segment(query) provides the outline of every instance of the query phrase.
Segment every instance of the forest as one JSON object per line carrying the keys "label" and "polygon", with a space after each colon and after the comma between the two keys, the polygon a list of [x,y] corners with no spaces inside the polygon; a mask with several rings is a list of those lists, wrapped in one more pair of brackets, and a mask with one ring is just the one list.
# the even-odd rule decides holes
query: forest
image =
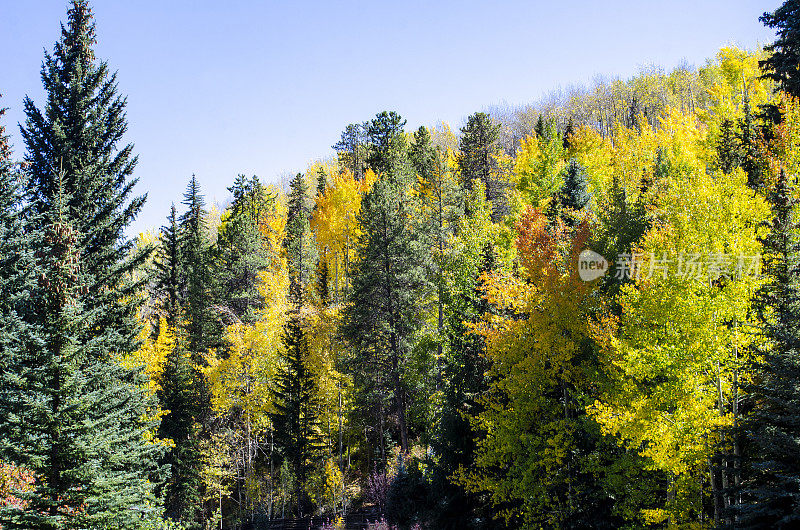
{"label": "forest", "polygon": [[753,50],[725,46],[701,67],[648,68],[627,80],[610,79],[562,92],[529,106],[473,113],[455,132],[445,123],[410,131],[396,111],[353,118],[329,153],[283,185],[246,175],[231,175],[228,202],[209,206],[197,178],[190,176],[161,227],[131,238],[125,232],[146,201],[135,184],[136,153],[126,139],[126,103],[111,65],[95,55],[95,20],[87,0],[72,0],[60,36],[40,65],[45,101],[24,100],[23,144],[12,151],[5,122],[0,131],[0,529],[259,529],[291,520],[322,529],[711,528],[800,528],[800,127],[800,0],[789,0],[760,21],[777,32],[776,42]]}

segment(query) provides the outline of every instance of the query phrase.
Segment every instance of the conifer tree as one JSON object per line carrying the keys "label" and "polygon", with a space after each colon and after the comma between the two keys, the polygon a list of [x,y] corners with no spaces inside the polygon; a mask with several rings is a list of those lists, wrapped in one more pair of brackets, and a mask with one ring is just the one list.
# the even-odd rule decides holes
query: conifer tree
{"label": "conifer tree", "polygon": [[317,173],[317,185],[316,192],[317,196],[323,195],[327,188],[327,175],[324,168],[320,167]]}
{"label": "conifer tree", "polygon": [[403,128],[407,121],[393,111],[384,111],[377,114],[375,118],[368,123],[367,130],[367,139],[369,148],[367,160],[368,167],[372,169],[377,175],[405,182],[408,177],[408,148]]}
{"label": "conifer tree", "polygon": [[162,409],[168,412],[162,418],[158,433],[160,438],[172,440],[173,445],[164,456],[163,462],[169,466],[169,475],[163,487],[163,494],[166,513],[169,517],[190,527],[195,523],[199,523],[202,506],[202,488],[200,469],[201,463],[200,442],[198,430],[198,417],[202,405],[198,401],[200,396],[196,388],[196,374],[192,365],[190,355],[182,346],[180,337],[176,344],[167,354],[160,377],[158,395]]}
{"label": "conifer tree", "polygon": [[391,412],[402,452],[409,451],[408,410],[411,398],[404,377],[415,334],[421,323],[421,309],[419,300],[424,298],[428,286],[424,266],[424,240],[419,239],[412,215],[414,210],[406,187],[410,184],[408,152],[402,127],[405,121],[393,112],[382,112],[369,124],[370,164],[381,176],[362,201],[359,222],[362,231],[356,246],[360,258],[351,271],[352,287],[340,330],[354,352],[347,369],[353,374],[361,417],[368,422],[373,444],[380,452],[381,465],[385,465],[387,414]]}
{"label": "conifer tree", "polygon": [[174,205],[172,203],[166,226],[162,227],[159,236],[160,242],[154,262],[155,270],[155,280],[154,291],[159,300],[160,310],[168,325],[176,326],[180,313],[182,298],[185,286],[185,273],[182,267],[180,252],[180,238],[177,213]]}
{"label": "conifer tree", "polygon": [[720,126],[720,132],[716,144],[716,150],[719,167],[725,174],[729,174],[740,165],[740,161],[739,144],[735,128],[734,123],[731,119],[724,118]]}
{"label": "conifer tree", "polygon": [[386,413],[390,408],[398,426],[401,449],[406,453],[409,448],[407,413],[410,398],[404,377],[415,331],[419,328],[421,312],[418,302],[426,286],[425,271],[420,265],[422,250],[411,226],[409,206],[403,197],[404,191],[388,179],[378,181],[364,198],[359,219],[363,232],[357,244],[360,260],[354,265],[352,273],[352,288],[343,319],[342,332],[355,353],[350,367],[360,396],[358,400],[363,416],[370,420],[375,444],[381,452],[381,459],[385,465],[384,445],[385,441]]}
{"label": "conifer tree", "polygon": [[363,179],[366,169],[367,146],[366,141],[366,137],[367,123],[359,124],[348,124],[343,132],[339,141],[331,147],[337,152],[339,161],[340,167],[349,169],[357,180]]}
{"label": "conifer tree", "polygon": [[206,219],[205,201],[196,178],[193,174],[184,196],[183,204],[187,209],[179,219],[179,252],[185,272],[185,289],[182,302],[184,314],[183,324],[187,342],[187,347],[191,353],[193,362],[203,363],[202,353],[215,344],[214,335],[214,319],[210,302],[211,298],[211,282],[210,273],[208,231]]}
{"label": "conifer tree", "polygon": [[772,13],[766,12],[759,19],[764,25],[777,31],[777,40],[764,48],[770,54],[768,58],[759,62],[765,77],[778,83],[783,90],[795,97],[800,97],[800,79],[797,74],[798,66],[800,62],[800,0],[787,0]]}
{"label": "conifer tree", "polygon": [[[14,167],[11,161],[11,150],[3,123],[0,123],[0,365],[3,369],[0,373],[0,461],[20,463],[20,446],[29,441],[18,436],[27,406],[21,392],[20,379],[27,377],[25,372],[20,373],[19,368],[26,369],[18,363],[25,355],[25,349],[32,343],[35,327],[24,318],[28,315],[27,302],[35,285],[35,279],[39,273],[32,252],[32,238],[36,235],[25,231],[26,219],[24,181],[24,175]],[[0,524],[7,524],[9,514],[0,511]],[[0,108],[0,120],[5,113],[5,109]]]}
{"label": "conifer tree", "polygon": [[311,210],[309,206],[308,189],[304,176],[299,172],[290,183],[290,192],[288,198],[286,233],[284,240],[284,247],[287,253],[290,283],[297,284],[301,294],[305,298],[307,288],[310,284],[317,265],[318,256],[311,231],[309,221]]}
{"label": "conifer tree", "polygon": [[436,152],[432,144],[430,133],[426,127],[422,126],[413,134],[414,141],[409,148],[409,159],[418,178],[423,182],[428,182],[432,180],[435,164]]}
{"label": "conifer tree", "polygon": [[765,163],[758,147],[758,141],[761,134],[761,130],[756,122],[750,105],[749,96],[745,93],[744,104],[744,115],[739,124],[740,131],[738,136],[740,165],[748,177],[748,184],[752,189],[757,190],[761,188],[764,183]]}
{"label": "conifer tree", "polygon": [[564,176],[564,184],[558,195],[558,199],[561,206],[569,211],[572,215],[565,219],[569,224],[574,225],[575,221],[574,216],[588,205],[591,198],[587,188],[587,177],[584,168],[573,159],[572,159],[566,169]]}
{"label": "conifer tree", "polygon": [[758,307],[768,345],[757,368],[759,376],[750,390],[753,410],[745,420],[743,425],[747,440],[743,504],[739,509],[739,526],[747,528],[789,528],[800,523],[800,461],[796,458],[800,451],[800,425],[797,421],[800,416],[800,322],[797,317],[800,306],[800,241],[798,237],[800,226],[797,219],[797,201],[785,171],[782,170],[774,190],[769,195],[774,217],[770,233],[764,242],[764,261],[768,282],[759,293]]}
{"label": "conifer tree", "polygon": [[85,0],[73,0],[53,54],[46,53],[41,75],[47,99],[42,111],[27,97],[24,104],[27,118],[22,134],[27,150],[26,159],[30,182],[32,216],[26,224],[26,232],[43,234],[37,241],[43,277],[31,295],[29,321],[39,328],[37,341],[7,369],[17,377],[20,399],[37,404],[20,423],[17,435],[18,461],[49,480],[31,494],[30,509],[19,516],[28,522],[8,523],[8,527],[75,527],[136,528],[155,510],[151,491],[160,478],[157,462],[161,449],[146,436],[155,427],[146,412],[154,405],[145,392],[145,382],[138,370],[123,368],[119,358],[138,350],[140,331],[136,312],[142,299],[137,295],[147,277],[134,273],[147,257],[150,248],[135,249],[123,232],[140,210],[145,197],[130,198],[136,181],[130,177],[136,164],[131,145],[118,147],[126,129],[125,100],[117,94],[116,76],[93,56],[95,36],[91,10]]}
{"label": "conifer tree", "polygon": [[564,151],[569,151],[572,147],[574,140],[575,131],[575,127],[574,122],[572,117],[570,117],[566,126],[563,133],[562,146]]}
{"label": "conifer tree", "polygon": [[459,168],[462,184],[465,190],[471,191],[474,179],[479,179],[484,183],[486,198],[493,206],[492,219],[496,222],[508,213],[508,203],[505,193],[506,183],[494,173],[495,164],[494,157],[497,153],[497,142],[499,135],[499,126],[494,124],[488,114],[478,112],[468,117],[467,123],[461,130]]}
{"label": "conifer tree", "polygon": [[284,349],[281,355],[281,364],[274,380],[273,397],[276,409],[269,415],[273,425],[275,443],[283,458],[288,464],[294,476],[295,482],[295,499],[300,517],[307,513],[311,504],[306,491],[311,472],[319,461],[322,447],[319,422],[320,405],[315,377],[308,365],[310,350],[307,333],[301,316],[302,296],[299,291],[299,284],[294,284],[292,296],[294,307],[284,330],[283,341]]}
{"label": "conifer tree", "polygon": [[260,227],[261,220],[274,206],[274,196],[268,194],[256,176],[247,181],[243,175],[239,175],[230,190],[235,198],[226,213],[226,217],[219,229],[212,262],[215,303],[223,319],[229,323],[240,321],[251,325],[255,321],[258,311],[263,307],[264,301],[258,289],[259,274],[267,269],[271,262],[271,255]]}

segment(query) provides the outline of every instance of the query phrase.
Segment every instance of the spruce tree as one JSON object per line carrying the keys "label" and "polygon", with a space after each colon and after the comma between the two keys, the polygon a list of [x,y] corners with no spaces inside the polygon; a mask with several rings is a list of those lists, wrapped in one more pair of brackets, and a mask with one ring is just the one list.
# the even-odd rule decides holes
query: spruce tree
{"label": "spruce tree", "polygon": [[764,25],[777,31],[777,40],[764,48],[770,53],[769,57],[759,63],[764,73],[764,77],[774,80],[785,91],[795,97],[800,97],[800,77],[798,77],[798,64],[800,64],[800,0],[787,0],[772,13],[764,13],[759,19]]}
{"label": "spruce tree", "polygon": [[174,444],[164,456],[163,463],[169,466],[169,474],[162,489],[166,514],[171,518],[189,526],[199,522],[202,506],[201,456],[199,434],[197,424],[201,405],[196,387],[196,377],[189,353],[182,345],[181,337],[177,339],[176,344],[167,354],[160,377],[158,395],[161,408],[167,412],[162,419],[158,432],[160,438],[172,440]]}
{"label": "spruce tree", "polygon": [[308,513],[311,504],[306,491],[311,472],[319,461],[322,447],[319,422],[320,405],[315,377],[309,368],[310,349],[307,334],[301,313],[302,299],[298,284],[294,284],[292,297],[294,306],[284,330],[281,362],[274,380],[273,396],[274,412],[269,415],[273,425],[275,443],[280,453],[291,469],[295,480],[295,499],[300,517]]}
{"label": "spruce tree", "polygon": [[287,253],[290,283],[294,286],[296,283],[301,293],[305,299],[307,287],[311,284],[313,273],[316,269],[318,256],[310,228],[309,219],[311,212],[309,205],[308,188],[304,176],[298,173],[290,183],[290,192],[288,198],[286,233],[283,243]]}
{"label": "spruce tree", "polygon": [[562,208],[566,209],[569,213],[564,217],[567,224],[574,225],[581,212],[588,204],[591,198],[587,188],[587,176],[584,168],[573,159],[572,159],[565,170],[564,177],[564,183],[559,193],[557,198]]}
{"label": "spruce tree", "polygon": [[[42,234],[34,242],[42,275],[28,305],[31,310],[26,319],[37,328],[36,341],[6,369],[17,378],[18,399],[35,404],[21,420],[15,435],[17,455],[13,460],[50,479],[30,495],[30,509],[19,516],[27,522],[8,523],[8,527],[42,528],[74,527],[137,528],[155,508],[151,491],[160,478],[157,462],[161,449],[146,438],[154,426],[147,413],[153,405],[145,390],[143,374],[122,367],[118,359],[139,348],[138,294],[147,278],[134,273],[147,257],[150,249],[135,250],[133,243],[124,237],[124,230],[140,210],[145,197],[130,198],[136,181],[130,177],[136,164],[131,145],[118,146],[126,129],[124,99],[116,93],[116,76],[93,57],[94,25],[87,1],[73,0],[53,54],[46,53],[41,76],[48,99],[42,111],[29,98],[25,98],[26,124],[22,127],[30,185],[32,214],[25,226],[28,234]],[[61,505],[74,505],[76,510],[63,509]]]}
{"label": "spruce tree", "polygon": [[[19,362],[26,357],[25,349],[33,342],[35,327],[26,321],[28,300],[35,286],[35,280],[39,273],[32,251],[32,243],[37,234],[25,230],[26,221],[24,175],[12,164],[10,147],[4,125],[0,121],[0,364],[3,368],[0,372],[0,460],[9,463],[23,464],[24,455],[20,455],[25,444],[36,442],[19,436],[22,431],[21,426],[27,407],[21,384],[28,376],[26,367]],[[15,515],[0,511],[0,525],[8,524],[8,515]],[[0,120],[5,113],[5,109],[0,108]]]}
{"label": "spruce tree", "polygon": [[800,225],[797,219],[797,199],[783,169],[774,189],[769,195],[774,218],[771,224],[771,230],[764,243],[764,268],[768,281],[757,296],[757,307],[763,326],[763,333],[768,340],[765,350],[758,352],[763,360],[756,366],[757,376],[750,390],[753,410],[743,422],[746,439],[743,502],[738,511],[739,526],[747,528],[790,528],[800,525],[800,447],[800,322],[797,315],[800,310]]}
{"label": "spruce tree", "polygon": [[208,231],[206,217],[205,201],[200,189],[199,183],[193,174],[182,200],[186,210],[179,220],[179,253],[185,273],[185,289],[183,295],[183,325],[188,348],[192,355],[193,363],[204,363],[202,355],[210,347],[216,345],[215,337],[216,323],[211,305],[211,279],[210,275]]}
{"label": "spruce tree", "polygon": [[263,234],[260,223],[269,210],[273,209],[275,196],[269,195],[256,176],[247,181],[241,174],[230,189],[234,197],[233,202],[227,211],[225,219],[219,229],[212,262],[214,291],[214,301],[222,317],[227,323],[240,322],[252,324],[264,303],[263,298],[259,291],[259,274],[267,269],[271,263],[272,257]]}
{"label": "spruce tree", "polygon": [[154,262],[155,270],[155,281],[154,290],[157,298],[161,315],[165,318],[168,325],[175,327],[178,322],[185,283],[185,272],[182,267],[180,252],[180,238],[176,208],[172,203],[166,226],[162,227],[159,236],[160,242]]}

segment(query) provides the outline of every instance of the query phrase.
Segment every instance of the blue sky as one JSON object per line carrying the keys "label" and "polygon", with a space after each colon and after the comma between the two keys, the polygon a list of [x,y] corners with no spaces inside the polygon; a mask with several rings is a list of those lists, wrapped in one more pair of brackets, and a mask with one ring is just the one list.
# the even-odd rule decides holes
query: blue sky
{"label": "blue sky", "polygon": [[[270,183],[282,174],[304,170],[310,160],[329,156],[345,124],[367,120],[380,110],[396,110],[408,119],[409,128],[445,121],[457,129],[468,114],[498,103],[527,103],[558,87],[587,82],[596,74],[631,76],[642,66],[653,64],[670,68],[684,61],[701,66],[720,46],[731,44],[751,48],[775,37],[756,20],[762,12],[775,9],[781,1],[722,0],[548,1],[342,2],[209,0],[94,0],[99,56],[119,72],[119,88],[128,98],[129,141],[134,142],[140,158],[138,191],[149,195],[148,203],[129,233],[162,225],[171,201],[179,202],[190,175],[196,173],[209,201],[223,202],[235,174],[258,175]],[[39,75],[44,48],[52,49],[67,8],[66,0],[0,0],[0,104],[9,108],[8,123],[18,157],[24,149],[15,123],[25,121],[20,102],[27,93],[40,105],[44,100]]]}

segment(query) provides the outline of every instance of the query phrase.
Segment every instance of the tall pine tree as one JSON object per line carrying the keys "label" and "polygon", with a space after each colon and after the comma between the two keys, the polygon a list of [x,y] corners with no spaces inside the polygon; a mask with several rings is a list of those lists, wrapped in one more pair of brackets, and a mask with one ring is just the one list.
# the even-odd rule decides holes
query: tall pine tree
{"label": "tall pine tree", "polygon": [[764,261],[768,282],[759,293],[757,304],[768,345],[757,368],[758,377],[750,390],[753,409],[743,423],[746,439],[743,503],[739,510],[739,526],[749,528],[790,528],[800,525],[800,452],[800,322],[797,315],[800,311],[800,226],[797,219],[797,201],[785,171],[781,171],[779,178],[769,197],[774,216],[770,233],[764,243]]}
{"label": "tall pine tree", "polygon": [[497,153],[497,141],[499,137],[499,126],[493,123],[489,115],[480,111],[469,116],[467,123],[461,130],[459,165],[462,185],[468,192],[472,190],[474,180],[479,179],[484,183],[486,198],[493,205],[492,219],[496,222],[508,213],[508,203],[505,193],[506,183],[496,175],[494,157]]}
{"label": "tall pine tree", "polygon": [[783,90],[795,97],[800,97],[800,78],[798,74],[798,64],[800,64],[800,0],[787,0],[772,13],[764,13],[759,19],[764,25],[777,31],[777,40],[764,48],[770,53],[769,57],[758,64],[764,72],[764,76],[777,82]]}
{"label": "tall pine tree", "polygon": [[[29,320],[39,328],[37,342],[8,368],[19,376],[18,391],[22,399],[38,405],[18,424],[18,460],[48,480],[30,496],[29,522],[19,524],[28,528],[78,526],[117,528],[140,528],[144,515],[153,511],[152,491],[159,478],[157,460],[161,449],[146,436],[154,427],[146,412],[153,406],[144,389],[145,381],[139,371],[122,368],[120,358],[139,348],[138,294],[147,277],[133,274],[146,258],[150,249],[137,250],[123,232],[142,207],[145,197],[131,197],[136,180],[130,177],[136,164],[131,145],[119,146],[126,130],[124,98],[117,94],[116,76],[94,57],[95,36],[91,10],[85,0],[73,0],[53,54],[46,53],[41,75],[47,99],[42,111],[29,99],[25,99],[26,123],[21,132],[26,146],[33,216],[27,224],[26,232],[44,234],[37,242],[42,277],[31,297]],[[72,510],[62,508],[63,500],[80,507]]]}
{"label": "tall pine tree", "polygon": [[402,125],[404,121],[396,114],[383,112],[377,115],[369,127],[372,148],[371,159],[374,168],[385,172],[363,199],[359,216],[362,233],[357,243],[360,260],[353,266],[351,294],[343,316],[342,333],[353,349],[349,370],[354,376],[361,416],[373,434],[372,442],[378,449],[383,466],[386,460],[387,413],[391,412],[402,451],[409,452],[408,408],[412,399],[405,378],[409,356],[413,347],[415,335],[421,324],[422,309],[419,302],[426,297],[428,284],[422,261],[424,243],[417,236],[412,216],[413,210],[407,189],[409,183],[407,153]]}

